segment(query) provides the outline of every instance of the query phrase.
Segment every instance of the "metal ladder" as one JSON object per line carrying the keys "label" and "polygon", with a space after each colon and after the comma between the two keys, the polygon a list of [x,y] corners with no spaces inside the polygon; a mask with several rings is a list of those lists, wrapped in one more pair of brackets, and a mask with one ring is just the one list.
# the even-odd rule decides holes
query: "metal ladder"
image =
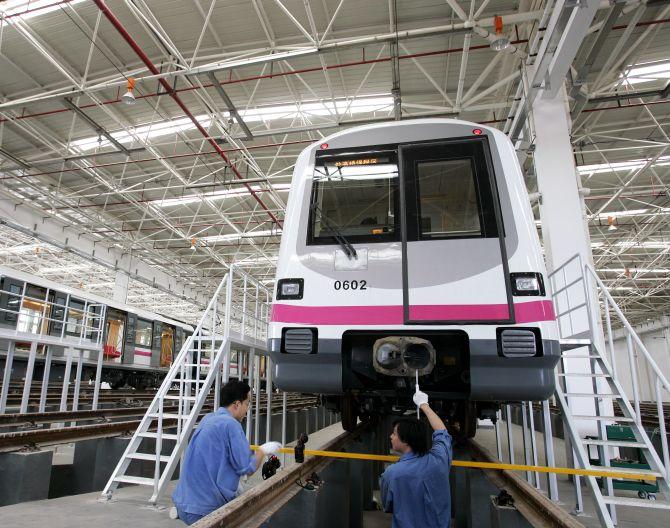
{"label": "metal ladder", "polygon": [[[640,449],[650,469],[628,470],[617,467],[612,469],[623,473],[627,471],[656,477],[659,490],[666,500],[658,501],[616,495],[612,478],[605,479],[600,483],[593,477],[586,477],[586,483],[594,502],[602,526],[613,527],[617,524],[616,506],[670,509],[670,462],[665,424],[662,390],[670,392],[670,384],[591,266],[583,264],[580,256],[576,255],[550,275],[550,279],[561,339],[561,361],[556,372],[556,400],[561,410],[569,444],[566,448],[580,467],[588,469],[599,469],[591,464],[589,457],[589,446],[595,447],[598,452],[598,459],[603,466],[609,467],[619,448],[631,448]],[[657,405],[661,443],[660,454],[652,443],[642,423],[640,411],[640,396],[639,361],[654,378],[654,399]],[[626,339],[629,366],[625,372],[617,373],[612,324],[612,310]],[[609,440],[607,434],[607,423],[617,422],[630,427],[636,441]],[[583,435],[578,426],[579,422],[595,423],[597,435]],[[582,510],[580,478],[574,477],[578,511]],[[603,304],[606,342],[600,324],[598,302]],[[633,388],[632,402],[623,387],[624,381]],[[622,416],[614,416],[613,407],[615,401],[619,406]],[[573,362],[583,362],[578,372],[574,372]],[[585,361],[589,365],[588,370],[583,369]],[[581,407],[577,414],[574,407]]]}
{"label": "metal ladder", "polygon": [[[217,389],[214,394],[214,410],[218,407],[219,390],[223,371],[224,383],[229,373],[228,356],[230,349],[230,337],[233,291],[232,268],[222,280],[209,303],[192,336],[185,342],[111,476],[102,493],[102,498],[109,499],[120,483],[145,485],[154,488],[149,502],[155,504],[165,491],[188,442],[213,383]],[[129,469],[133,460],[154,463],[154,478],[130,475]],[[225,290],[225,306],[223,319],[219,316],[221,307],[220,298]],[[174,441],[174,445],[166,450],[170,453],[164,454],[165,440]],[[178,386],[178,394],[169,393]],[[169,429],[176,429],[175,433],[165,431]]]}

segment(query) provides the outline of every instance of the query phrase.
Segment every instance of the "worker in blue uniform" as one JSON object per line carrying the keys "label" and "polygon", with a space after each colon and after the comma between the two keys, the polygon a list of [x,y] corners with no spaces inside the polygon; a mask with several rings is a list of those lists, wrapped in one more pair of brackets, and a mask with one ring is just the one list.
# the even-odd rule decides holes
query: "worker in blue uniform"
{"label": "worker in blue uniform", "polygon": [[449,528],[451,519],[451,504],[449,475],[452,458],[452,440],[443,422],[428,404],[428,396],[418,389],[413,398],[415,403],[425,415],[433,430],[431,447],[427,426],[423,421],[413,417],[403,417],[395,422],[390,436],[392,448],[401,454],[398,462],[388,467],[381,477],[381,499],[385,511],[393,513],[392,528]]}
{"label": "worker in blue uniform", "polygon": [[194,433],[189,444],[178,484],[172,496],[178,517],[188,525],[193,523],[235,498],[238,494],[240,476],[253,474],[262,464],[264,456],[277,453],[281,447],[280,442],[268,442],[262,445],[256,453],[252,452],[241,425],[250,403],[250,387],[246,382],[239,380],[231,380],[222,388],[220,400],[221,406],[218,410],[205,416]]}

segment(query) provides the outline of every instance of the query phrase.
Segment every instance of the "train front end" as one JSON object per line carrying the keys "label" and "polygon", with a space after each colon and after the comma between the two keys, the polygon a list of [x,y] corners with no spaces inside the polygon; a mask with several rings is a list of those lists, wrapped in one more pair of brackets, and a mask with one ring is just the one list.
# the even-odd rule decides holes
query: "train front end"
{"label": "train front end", "polygon": [[554,392],[554,369],[560,352],[552,304],[545,287],[546,274],[532,212],[514,149],[506,136],[496,130],[461,121],[428,119],[364,126],[338,133],[304,150],[296,164],[283,231],[269,337],[270,354],[276,366],[275,381],[282,390],[323,394],[326,403],[341,410],[347,428],[362,414],[400,412],[410,407],[416,377],[441,412],[471,430],[476,417],[491,416],[501,401],[542,400]]}

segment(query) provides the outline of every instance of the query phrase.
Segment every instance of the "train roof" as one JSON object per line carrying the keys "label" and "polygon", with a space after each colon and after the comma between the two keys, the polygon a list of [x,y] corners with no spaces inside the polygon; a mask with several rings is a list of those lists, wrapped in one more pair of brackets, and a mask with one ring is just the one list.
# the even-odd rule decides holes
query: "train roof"
{"label": "train roof", "polygon": [[174,326],[178,326],[189,331],[193,331],[193,326],[174,319],[168,318],[159,314],[145,310],[100,296],[61,284],[35,275],[20,271],[10,267],[0,265],[0,276],[6,276],[61,292],[66,293],[81,299],[93,301],[119,310],[133,313],[144,319],[160,321]]}

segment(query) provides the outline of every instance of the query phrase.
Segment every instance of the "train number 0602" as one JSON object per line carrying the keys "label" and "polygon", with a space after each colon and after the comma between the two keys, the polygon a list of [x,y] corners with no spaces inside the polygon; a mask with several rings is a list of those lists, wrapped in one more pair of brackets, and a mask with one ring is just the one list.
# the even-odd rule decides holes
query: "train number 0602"
{"label": "train number 0602", "polygon": [[334,290],[367,290],[367,280],[350,280],[352,281],[347,280],[341,281],[338,280],[334,282]]}

